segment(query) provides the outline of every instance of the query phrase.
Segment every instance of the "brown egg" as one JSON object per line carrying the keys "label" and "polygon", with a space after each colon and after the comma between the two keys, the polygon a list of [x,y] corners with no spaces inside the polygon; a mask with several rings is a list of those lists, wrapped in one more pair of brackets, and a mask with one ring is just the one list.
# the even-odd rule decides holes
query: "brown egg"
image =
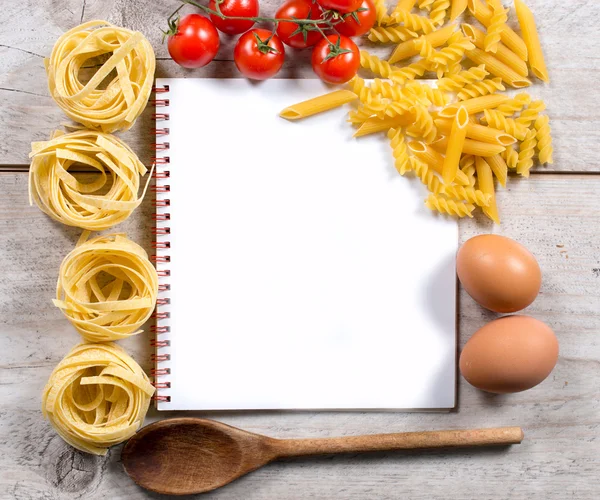
{"label": "brown egg", "polygon": [[513,240],[504,236],[488,234],[476,236],[465,242],[459,250],[457,256],[457,274],[462,285],[472,298],[482,306],[496,312],[506,313],[519,311],[532,303],[538,294],[541,284],[541,270],[535,258],[525,247]]}
{"label": "brown egg", "polygon": [[496,393],[511,393],[527,390],[542,382],[551,372],[557,362],[558,354],[558,342],[552,330],[544,323],[531,317],[517,315],[500,318],[489,323],[477,331],[466,344],[460,356],[460,370],[465,379],[474,386],[485,391]]}

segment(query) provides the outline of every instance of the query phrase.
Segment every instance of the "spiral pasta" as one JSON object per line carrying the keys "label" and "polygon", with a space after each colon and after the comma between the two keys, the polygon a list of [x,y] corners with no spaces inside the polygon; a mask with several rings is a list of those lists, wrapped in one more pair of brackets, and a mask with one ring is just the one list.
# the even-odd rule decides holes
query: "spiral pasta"
{"label": "spiral pasta", "polygon": [[384,0],[374,0],[375,9],[376,15],[376,21],[379,25],[380,24],[388,17],[386,4]]}
{"label": "spiral pasta", "polygon": [[[105,230],[127,219],[143,199],[146,190],[139,196],[140,176],[146,174],[146,168],[130,148],[113,135],[87,130],[82,130],[66,134],[60,131],[55,131],[51,140],[32,143],[31,162],[29,173],[29,192],[30,204],[36,203],[41,210],[53,219],[64,224],[91,230]],[[100,173],[98,179],[89,183],[81,183],[69,172],[70,168],[77,165],[87,165]]]}
{"label": "spiral pasta", "polygon": [[490,127],[499,129],[504,131],[521,141],[524,140],[528,128],[512,119],[504,116],[504,115],[492,109],[484,109],[484,115],[485,121]]}
{"label": "spiral pasta", "polygon": [[474,49],[475,47],[471,41],[467,37],[460,36],[460,32],[457,32],[448,42],[447,46],[439,50],[435,55],[434,61],[436,68],[442,67],[446,68],[462,60],[466,51]]}
{"label": "spiral pasta", "polygon": [[381,60],[380,58],[374,55],[370,54],[364,50],[360,50],[360,63],[363,68],[367,69],[380,76],[384,78],[391,78],[397,69],[393,67],[386,61]]}
{"label": "spiral pasta", "polygon": [[96,237],[87,241],[88,232],[84,232],[76,248],[67,255],[61,264],[54,303],[71,322],[84,339],[94,342],[103,342],[121,339],[141,332],[140,328],[148,320],[154,309],[158,291],[158,279],[157,272],[142,247],[130,240],[123,234],[115,234]]}
{"label": "spiral pasta", "polygon": [[371,90],[366,84],[365,80],[359,77],[360,76],[356,76],[348,82],[351,91],[355,93],[358,97],[359,101],[365,105],[369,106],[369,109],[377,109],[383,107],[383,103],[381,102],[381,98],[371,91]]}
{"label": "spiral pasta", "polygon": [[387,104],[383,110],[379,112],[377,116],[381,119],[386,118],[391,118],[405,115],[411,113],[411,111],[415,105],[415,102],[410,98],[406,98],[401,100],[391,102]]}
{"label": "spiral pasta", "polygon": [[410,89],[407,87],[403,87],[385,80],[374,78],[369,89],[371,93],[381,98],[391,99],[393,101],[402,101],[413,98],[425,103],[430,104],[426,96],[422,92],[418,92],[414,89]]}
{"label": "spiral pasta", "polygon": [[405,84],[409,80],[413,80],[417,77],[422,75],[431,69],[431,65],[425,60],[421,60],[416,62],[402,68],[394,71],[390,78],[394,81],[401,84]]}
{"label": "spiral pasta", "polygon": [[444,186],[442,193],[452,199],[459,201],[466,201],[470,203],[473,203],[481,207],[485,207],[489,206],[491,198],[491,194],[484,194],[483,192],[472,187],[468,187],[452,185],[453,186]]}
{"label": "spiral pasta", "polygon": [[83,343],[78,345],[69,352],[52,372],[42,394],[42,412],[57,432],[67,443],[81,451],[98,455],[105,455],[109,447],[123,442],[130,438],[142,425],[155,389],[139,365],[120,347],[112,343],[100,344]]}
{"label": "spiral pasta", "polygon": [[450,8],[450,0],[434,0],[431,10],[429,14],[431,21],[436,25],[440,26],[444,23],[447,12]]}
{"label": "spiral pasta", "polygon": [[[45,59],[45,63],[50,94],[62,110],[73,120],[89,128],[109,132],[129,129],[144,109],[150,95],[154,78],[155,58],[152,47],[148,41],[141,33],[114,26],[105,21],[90,21],[68,31],[59,38],[53,48],[50,58]],[[79,80],[79,72],[84,63],[91,58],[111,53],[110,56],[86,84]],[[101,83],[110,75],[114,69],[117,74],[104,89],[99,88]]]}
{"label": "spiral pasta", "polygon": [[501,0],[491,0],[492,16],[490,19],[490,23],[487,27],[487,32],[484,41],[484,51],[489,52],[496,53],[501,39],[501,34],[508,19],[508,9],[504,9],[500,1]]}
{"label": "spiral pasta", "polygon": [[415,119],[414,128],[422,135],[424,143],[432,143],[437,137],[437,130],[433,118],[425,106],[421,105],[414,105]]}
{"label": "spiral pasta", "polygon": [[536,129],[528,129],[525,139],[520,145],[517,166],[516,168],[518,173],[525,177],[529,177],[530,171],[533,165],[533,159],[536,143]]}
{"label": "spiral pasta", "polygon": [[426,34],[430,33],[436,30],[436,26],[432,18],[431,19],[426,17],[417,15],[404,10],[398,10],[393,12],[391,17],[393,22],[398,23],[402,23],[408,30],[422,32]]}
{"label": "spiral pasta", "polygon": [[369,31],[368,38],[371,42],[388,43],[398,43],[415,38],[419,35],[407,28],[399,26],[378,26],[373,28]]}
{"label": "spiral pasta", "polygon": [[395,167],[400,175],[404,175],[410,168],[408,151],[404,137],[401,130],[392,128],[388,132],[388,137],[390,140],[390,145],[393,151],[393,156],[395,160]]}
{"label": "spiral pasta", "polygon": [[467,216],[471,218],[473,217],[472,213],[476,207],[472,204],[467,202],[458,202],[454,200],[446,198],[441,195],[432,194],[427,197],[425,204],[430,210],[444,214],[455,215],[461,217]]}
{"label": "spiral pasta", "polygon": [[414,91],[416,96],[423,96],[427,100],[430,105],[441,107],[445,106],[449,102],[450,98],[447,94],[436,88],[432,88],[431,86],[414,81],[406,83],[406,90]]}
{"label": "spiral pasta", "polygon": [[551,132],[548,116],[542,115],[537,118],[535,122],[536,137],[538,153],[538,157],[540,164],[553,164],[553,150]]}
{"label": "spiral pasta", "polygon": [[415,174],[431,193],[438,194],[442,189],[442,183],[438,176],[434,172],[427,164],[416,157],[412,156],[410,159],[411,168],[415,173]]}
{"label": "spiral pasta", "polygon": [[518,94],[513,98],[511,100],[507,101],[496,108],[496,111],[508,117],[513,115],[519,112],[526,106],[530,104],[531,98],[529,94],[524,92]]}
{"label": "spiral pasta", "polygon": [[507,146],[505,150],[501,155],[507,164],[508,168],[512,169],[516,169],[518,164],[519,159],[519,155],[517,151],[511,146]]}
{"label": "spiral pasta", "polygon": [[483,65],[473,67],[468,70],[462,71],[456,74],[445,77],[438,80],[437,85],[438,89],[448,92],[457,92],[467,85],[483,80],[489,73],[485,69],[484,65]]}
{"label": "spiral pasta", "polygon": [[535,122],[538,117],[540,113],[546,109],[545,103],[541,100],[537,100],[531,102],[529,106],[525,109],[515,121],[520,124],[528,127]]}
{"label": "spiral pasta", "polygon": [[435,0],[419,0],[418,4],[418,8],[422,10],[426,10],[430,11]]}
{"label": "spiral pasta", "polygon": [[460,101],[486,95],[495,93],[500,90],[501,91],[505,90],[501,77],[490,79],[486,79],[482,81],[467,85],[456,95]]}

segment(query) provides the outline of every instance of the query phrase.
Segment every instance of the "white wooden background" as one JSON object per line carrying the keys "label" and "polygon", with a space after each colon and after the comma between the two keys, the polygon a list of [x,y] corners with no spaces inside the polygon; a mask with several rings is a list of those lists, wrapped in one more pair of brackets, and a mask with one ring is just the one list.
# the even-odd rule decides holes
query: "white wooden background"
{"label": "white wooden background", "polygon": [[[461,499],[599,499],[600,443],[600,260],[600,95],[597,91],[600,2],[596,0],[529,0],[541,30],[553,84],[535,86],[530,92],[546,99],[556,139],[556,165],[536,171],[529,180],[512,178],[507,189],[498,194],[504,223],[498,228],[483,219],[461,222],[461,241],[481,232],[496,232],[518,239],[535,253],[545,274],[541,294],[527,312],[551,325],[560,340],[560,361],[551,376],[542,385],[518,395],[497,396],[481,393],[460,380],[458,410],[449,414],[268,412],[215,413],[209,416],[247,429],[277,437],[317,437],[384,432],[511,425],[523,426],[526,436],[522,445],[504,449],[392,453],[296,460],[271,465],[203,498],[242,499],[352,498]],[[0,0],[0,319],[0,499],[126,499],[159,498],[136,487],[122,471],[119,446],[103,458],[80,454],[63,443],[40,415],[40,393],[52,369],[79,337],[51,302],[59,264],[78,239],[79,231],[56,224],[27,202],[27,157],[30,141],[46,138],[65,119],[48,94],[42,60],[60,34],[83,20],[102,18],[145,33],[151,39],[158,57],[157,76],[235,76],[229,41],[224,43],[216,62],[202,70],[184,71],[170,61],[160,38],[166,15],[178,4],[173,0]],[[475,330],[495,316],[480,309],[461,289],[459,305],[459,331],[461,347]],[[151,208],[148,201],[120,228],[149,249]],[[145,113],[132,131],[122,135],[143,157],[148,150],[149,111]],[[306,55],[288,59],[281,77],[311,77]],[[122,344],[148,369],[149,341],[141,335]],[[264,13],[272,13],[279,0],[262,1]]]}

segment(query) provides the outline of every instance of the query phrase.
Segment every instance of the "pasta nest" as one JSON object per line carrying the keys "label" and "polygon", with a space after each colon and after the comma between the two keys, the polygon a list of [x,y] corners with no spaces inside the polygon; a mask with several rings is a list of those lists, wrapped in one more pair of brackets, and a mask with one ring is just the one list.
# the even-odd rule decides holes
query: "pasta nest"
{"label": "pasta nest", "polygon": [[[89,128],[109,132],[129,129],[145,108],[152,89],[155,67],[155,56],[151,45],[142,33],[114,26],[107,22],[95,20],[80,25],[63,34],[54,45],[50,58],[45,59],[49,90],[51,95],[62,110],[73,120]],[[112,54],[95,73],[87,83],[81,81],[79,72],[88,60],[106,54]],[[116,74],[104,89],[100,85],[114,70]]]}
{"label": "pasta nest", "polygon": [[106,455],[108,447],[121,443],[130,438],[142,425],[155,389],[139,365],[121,348],[114,344],[90,344],[82,343],[73,348],[52,372],[42,394],[42,412],[60,436],[70,445],[82,451],[98,455]]}
{"label": "pasta nest", "polygon": [[61,264],[54,303],[72,323],[85,340],[96,342],[105,342],[124,338],[141,332],[140,328],[148,320],[154,309],[158,292],[158,279],[157,272],[142,247],[128,239],[124,234],[102,235],[85,242],[89,233],[85,232],[75,249],[68,254]]}
{"label": "pasta nest", "polygon": [[[35,201],[41,210],[55,220],[64,224],[90,230],[105,230],[127,219],[142,200],[145,192],[139,197],[140,175],[146,175],[147,169],[130,148],[114,136],[99,132],[84,130],[66,134],[56,130],[51,140],[32,143],[32,161],[29,173],[29,187],[30,205]],[[100,176],[91,183],[80,183],[69,171],[70,167],[85,165],[99,172]]]}

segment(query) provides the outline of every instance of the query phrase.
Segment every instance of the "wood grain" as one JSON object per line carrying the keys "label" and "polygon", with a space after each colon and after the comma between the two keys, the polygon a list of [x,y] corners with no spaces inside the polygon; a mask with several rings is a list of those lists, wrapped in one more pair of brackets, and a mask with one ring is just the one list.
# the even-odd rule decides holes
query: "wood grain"
{"label": "wood grain", "polygon": [[[458,411],[447,414],[376,412],[189,412],[151,413],[146,422],[173,416],[206,416],[255,432],[278,438],[311,438],[438,429],[522,426],[527,437],[520,446],[507,449],[412,452],[386,452],[367,455],[288,460],[272,464],[204,498],[242,499],[351,498],[405,498],[424,500],[447,498],[449,491],[454,499],[491,498],[597,499],[599,495],[600,442],[597,437],[600,420],[600,259],[600,210],[596,199],[600,188],[600,175],[534,175],[529,179],[513,179],[497,196],[503,222],[499,228],[482,219],[461,222],[461,240],[482,232],[500,233],[517,239],[537,256],[544,275],[541,295],[526,312],[551,325],[560,341],[560,359],[552,375],[535,389],[514,395],[498,396],[479,392],[460,379]],[[40,414],[40,393],[53,368],[79,337],[51,302],[59,263],[78,239],[79,231],[53,222],[36,208],[27,206],[27,178],[21,173],[4,173],[0,175],[0,228],[4,237],[0,241],[0,312],[4,322],[0,339],[0,498],[37,499],[85,498],[91,500],[149,498],[125,475],[120,462],[120,447],[114,447],[104,459],[81,454],[63,443]],[[476,330],[497,315],[480,309],[461,289],[459,299],[459,331],[461,347]],[[151,208],[148,201],[118,229],[149,249]],[[150,350],[144,334],[120,343],[147,369]]]}
{"label": "wood grain", "polygon": [[[161,39],[166,17],[179,3],[175,0],[155,1],[149,0],[41,0],[31,4],[26,16],[22,15],[22,3],[3,0],[0,15],[1,25],[15,27],[0,32],[0,57],[4,65],[0,75],[0,122],[7,125],[0,129],[0,165],[27,165],[31,140],[45,140],[58,125],[68,121],[49,96],[43,64],[43,57],[49,55],[55,40],[66,30],[83,21],[102,18],[128,28],[142,31],[150,40],[158,56],[157,77],[239,77],[232,61],[232,47],[236,39],[222,36],[222,45],[215,62],[201,70],[184,70],[171,61]],[[596,77],[600,69],[600,63],[596,55],[600,45],[600,34],[596,22],[600,14],[600,2],[577,0],[566,2],[555,0],[528,0],[536,17],[551,76],[551,84],[546,86],[538,82],[530,90],[532,95],[546,100],[555,138],[555,164],[542,169],[548,172],[563,171],[600,172],[600,95],[596,90]],[[308,62],[310,53],[306,51],[289,52],[284,68],[278,78],[314,78]],[[141,125],[121,136],[146,160],[150,137],[147,133],[150,115],[147,111],[140,120]],[[280,0],[262,0],[261,7],[262,14],[273,14]],[[366,43],[381,56],[389,55],[393,46],[374,46]],[[514,12],[510,23],[515,24]]]}

